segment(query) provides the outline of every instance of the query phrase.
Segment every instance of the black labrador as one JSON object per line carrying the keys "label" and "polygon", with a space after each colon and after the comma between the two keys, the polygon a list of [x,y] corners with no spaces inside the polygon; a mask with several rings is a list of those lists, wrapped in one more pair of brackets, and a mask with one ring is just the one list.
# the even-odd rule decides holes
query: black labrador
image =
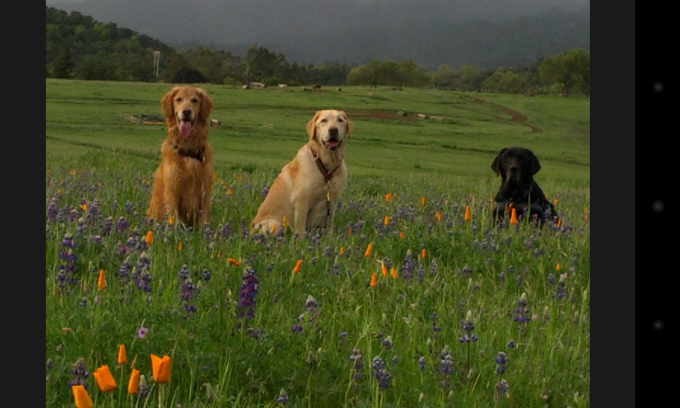
{"label": "black labrador", "polygon": [[541,229],[548,218],[557,224],[559,218],[553,204],[547,200],[544,193],[532,177],[541,169],[539,161],[532,151],[521,147],[511,147],[502,149],[492,163],[491,167],[502,179],[501,186],[495,198],[495,206],[493,210],[493,218],[498,221],[511,214],[511,209],[515,207],[518,220],[522,219],[528,211],[532,220],[537,220]]}

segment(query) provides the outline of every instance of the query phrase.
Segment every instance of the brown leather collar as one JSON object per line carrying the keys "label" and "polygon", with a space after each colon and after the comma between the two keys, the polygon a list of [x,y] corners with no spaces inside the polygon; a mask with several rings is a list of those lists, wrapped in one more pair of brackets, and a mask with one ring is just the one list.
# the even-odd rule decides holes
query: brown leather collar
{"label": "brown leather collar", "polygon": [[310,148],[310,150],[315,160],[317,167],[323,176],[326,182],[329,182],[334,176],[333,172],[334,173],[340,166],[337,167],[333,170],[329,172],[326,168],[325,166],[314,150]]}
{"label": "brown leather collar", "polygon": [[174,144],[173,147],[177,152],[179,155],[193,158],[201,162],[205,162],[205,157],[203,156],[204,150],[205,152],[205,147],[201,147],[200,149],[196,150],[185,149],[179,148],[178,144]]}

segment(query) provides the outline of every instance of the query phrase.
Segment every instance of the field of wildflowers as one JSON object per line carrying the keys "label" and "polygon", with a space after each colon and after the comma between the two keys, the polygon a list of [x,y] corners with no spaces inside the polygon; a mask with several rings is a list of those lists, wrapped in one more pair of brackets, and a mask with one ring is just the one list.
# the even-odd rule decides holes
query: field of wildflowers
{"label": "field of wildflowers", "polygon": [[46,406],[156,407],[589,407],[590,391],[590,189],[547,181],[544,189],[562,217],[560,225],[549,223],[540,231],[525,223],[495,227],[490,220],[490,200],[497,187],[472,179],[400,174],[390,178],[351,177],[340,204],[332,238],[317,232],[298,238],[287,231],[249,237],[246,228],[276,174],[268,170],[240,171],[216,166],[212,221],[192,231],[170,219],[153,224],[144,217],[150,193],[153,160],[101,151],[67,160],[48,160],[46,166]]}

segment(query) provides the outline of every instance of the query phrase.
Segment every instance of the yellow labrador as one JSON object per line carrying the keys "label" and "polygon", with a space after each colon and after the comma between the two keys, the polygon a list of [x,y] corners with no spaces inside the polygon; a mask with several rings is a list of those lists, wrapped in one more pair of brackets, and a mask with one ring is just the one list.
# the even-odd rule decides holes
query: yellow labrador
{"label": "yellow labrador", "polygon": [[270,232],[282,229],[285,216],[287,225],[291,226],[299,236],[315,228],[326,228],[327,233],[332,234],[333,222],[338,202],[346,185],[347,169],[344,160],[345,145],[354,129],[354,125],[343,111],[335,110],[319,110],[306,126],[310,141],[300,149],[294,159],[285,166],[275,180],[251,224],[251,232]]}

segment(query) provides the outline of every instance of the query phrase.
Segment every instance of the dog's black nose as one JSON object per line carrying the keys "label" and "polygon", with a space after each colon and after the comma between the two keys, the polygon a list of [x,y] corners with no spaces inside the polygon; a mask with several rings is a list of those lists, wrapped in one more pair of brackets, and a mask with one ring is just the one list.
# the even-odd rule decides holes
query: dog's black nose
{"label": "dog's black nose", "polygon": [[337,136],[338,134],[338,128],[336,127],[330,127],[329,130],[329,134],[332,136]]}
{"label": "dog's black nose", "polygon": [[515,166],[510,166],[509,168],[509,172],[512,173],[517,173],[519,171],[519,167]]}
{"label": "dog's black nose", "polygon": [[188,110],[182,110],[182,117],[186,119],[190,119],[191,114],[191,110],[186,109]]}

